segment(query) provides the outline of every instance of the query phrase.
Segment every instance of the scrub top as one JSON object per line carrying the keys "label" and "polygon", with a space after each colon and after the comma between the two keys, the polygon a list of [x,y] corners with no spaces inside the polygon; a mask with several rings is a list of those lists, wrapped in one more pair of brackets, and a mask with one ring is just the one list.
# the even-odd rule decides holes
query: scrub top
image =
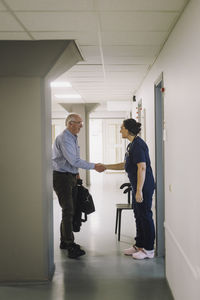
{"label": "scrub top", "polygon": [[146,143],[138,136],[136,136],[133,141],[133,142],[128,144],[127,149],[127,151],[125,155],[125,170],[127,173],[132,186],[136,192],[137,184],[137,164],[143,162],[147,163],[146,164],[146,172],[145,181],[143,186],[143,190],[148,189],[153,189],[155,188],[155,184],[151,166],[148,147]]}

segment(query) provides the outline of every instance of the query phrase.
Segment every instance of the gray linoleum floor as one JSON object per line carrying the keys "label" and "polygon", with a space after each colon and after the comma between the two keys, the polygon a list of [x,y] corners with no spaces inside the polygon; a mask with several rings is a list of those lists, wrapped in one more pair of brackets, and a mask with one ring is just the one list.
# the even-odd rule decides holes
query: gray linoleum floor
{"label": "gray linoleum floor", "polygon": [[117,242],[117,238],[114,233],[115,217],[115,203],[126,201],[126,197],[119,188],[122,183],[127,180],[125,175],[116,173],[112,174],[98,174],[95,172],[92,177],[92,183],[90,190],[93,196],[96,208],[96,212],[90,215],[87,222],[82,225],[81,232],[76,234],[76,242],[81,244],[87,253],[81,258],[75,260],[67,258],[67,250],[59,250],[59,232],[60,210],[55,197],[54,202],[55,261],[56,269],[52,282],[47,284],[18,286],[0,286],[0,300],[68,300],[109,300],[113,299],[118,300],[172,300],[173,298],[167,284],[164,274],[164,260],[161,258],[156,258],[149,260],[137,261],[129,257],[123,255],[122,250],[132,244],[135,231],[133,216],[131,211],[124,211],[122,218],[122,226],[121,241]]}

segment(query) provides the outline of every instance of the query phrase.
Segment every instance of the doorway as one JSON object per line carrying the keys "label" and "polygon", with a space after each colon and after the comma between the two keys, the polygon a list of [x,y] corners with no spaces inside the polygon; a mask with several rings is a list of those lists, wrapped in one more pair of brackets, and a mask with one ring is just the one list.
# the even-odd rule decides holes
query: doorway
{"label": "doorway", "polygon": [[157,81],[156,81],[154,85],[155,105],[155,170],[156,178],[155,176],[156,182],[155,198],[156,210],[156,251],[158,257],[165,257],[165,245],[164,222],[164,209],[165,199],[164,190],[165,192],[164,185],[164,133],[163,135],[164,129],[164,112],[163,79],[163,74],[161,74]]}
{"label": "doorway", "polygon": [[143,107],[142,100],[141,98],[138,103],[138,122],[141,123],[141,130],[139,134],[139,135],[146,143],[146,109]]}
{"label": "doorway", "polygon": [[124,160],[124,157],[126,149],[125,141],[121,137],[120,128],[122,123],[124,119],[90,119],[90,161],[98,161],[106,163],[118,163]]}

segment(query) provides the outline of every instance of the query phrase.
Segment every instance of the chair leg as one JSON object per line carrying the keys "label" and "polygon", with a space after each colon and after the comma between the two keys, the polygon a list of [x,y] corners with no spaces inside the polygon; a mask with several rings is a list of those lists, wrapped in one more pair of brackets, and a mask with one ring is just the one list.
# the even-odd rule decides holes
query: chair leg
{"label": "chair leg", "polygon": [[116,212],[116,216],[115,229],[115,234],[117,234],[118,218],[119,211],[117,207]]}
{"label": "chair leg", "polygon": [[122,211],[123,210],[119,209],[119,216],[118,229],[118,241],[120,241],[121,227],[121,215]]}

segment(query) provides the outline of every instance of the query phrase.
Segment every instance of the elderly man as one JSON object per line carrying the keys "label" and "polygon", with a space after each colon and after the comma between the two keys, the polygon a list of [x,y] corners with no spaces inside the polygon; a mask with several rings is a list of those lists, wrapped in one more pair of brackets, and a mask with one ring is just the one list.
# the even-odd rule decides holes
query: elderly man
{"label": "elderly man", "polygon": [[56,193],[58,197],[59,203],[62,209],[62,219],[60,229],[61,234],[60,243],[60,249],[68,249],[68,258],[76,258],[80,256],[85,254],[85,251],[81,249],[80,245],[76,244],[74,241],[73,227],[72,223],[73,221],[74,207],[73,188],[75,187],[78,175],[78,169],[80,168],[89,170],[90,169],[94,169],[98,172],[101,172],[105,170],[104,166],[100,164],[91,163],[84,160],[80,159],[80,147],[78,146],[77,135],[80,131],[83,126],[83,122],[81,116],[75,113],[70,113],[67,117],[65,122],[66,128],[61,134],[57,136],[53,146],[53,153],[52,157],[53,163],[53,186]]}

